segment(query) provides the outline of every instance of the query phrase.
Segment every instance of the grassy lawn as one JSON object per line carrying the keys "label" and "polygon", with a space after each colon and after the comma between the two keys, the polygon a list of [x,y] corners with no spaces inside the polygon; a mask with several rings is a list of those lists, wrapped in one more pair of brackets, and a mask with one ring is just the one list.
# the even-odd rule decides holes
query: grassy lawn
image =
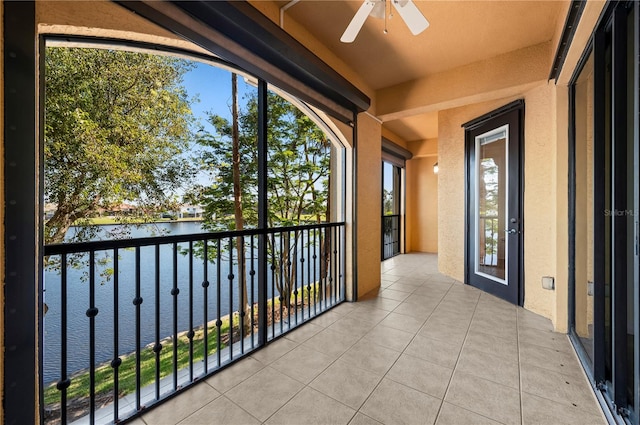
{"label": "grassy lawn", "polygon": [[[136,386],[136,357],[134,352],[125,356],[121,356],[122,363],[119,367],[119,390],[120,394],[134,393]],[[141,388],[155,382],[156,364],[156,355],[153,351],[154,343],[141,348],[140,356]],[[71,383],[67,391],[67,399],[87,397],[89,393],[90,383],[90,373],[85,370],[71,377]],[[113,370],[109,361],[97,367],[95,373],[95,393],[99,394],[113,391]],[[161,378],[173,373],[173,352],[174,342],[172,337],[161,341],[162,347],[159,365]],[[177,358],[178,370],[185,368],[189,365],[189,340],[184,332],[178,338],[178,354]],[[193,341],[193,362],[203,361],[204,355],[204,329],[195,330]],[[60,402],[60,393],[53,382],[44,391],[45,405]],[[208,355],[216,354],[217,336],[218,329],[214,326],[208,329]],[[229,317],[221,319],[220,336],[229,335]],[[234,314],[234,328],[238,329],[238,317]],[[221,342],[221,350],[228,345]]]}

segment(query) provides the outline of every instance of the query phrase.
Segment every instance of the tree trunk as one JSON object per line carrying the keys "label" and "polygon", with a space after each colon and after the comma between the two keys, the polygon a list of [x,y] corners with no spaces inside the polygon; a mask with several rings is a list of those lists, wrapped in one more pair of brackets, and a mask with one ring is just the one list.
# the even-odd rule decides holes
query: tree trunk
{"label": "tree trunk", "polygon": [[[239,128],[238,123],[238,117],[239,113],[238,108],[237,74],[232,73],[232,151],[233,173],[234,210],[235,226],[236,230],[244,230],[244,221],[242,203],[242,190],[240,176]],[[239,303],[239,311],[241,311],[241,321],[246,333],[250,330],[250,312],[247,295],[246,274],[246,259],[244,245],[244,237],[240,236],[236,238],[237,257],[239,266],[238,290],[241,295]]]}
{"label": "tree trunk", "polygon": [[[331,249],[330,238],[326,237],[323,238],[321,232],[321,244],[320,242],[321,258],[320,279],[317,283],[318,302],[322,301],[326,295],[322,287],[322,281],[327,279],[331,260],[330,253]],[[332,185],[332,177],[331,172],[333,169],[333,163],[334,159],[330,150],[329,180],[327,190],[327,194],[325,222],[330,224],[331,220],[331,207]],[[322,221],[318,216],[318,222]]]}

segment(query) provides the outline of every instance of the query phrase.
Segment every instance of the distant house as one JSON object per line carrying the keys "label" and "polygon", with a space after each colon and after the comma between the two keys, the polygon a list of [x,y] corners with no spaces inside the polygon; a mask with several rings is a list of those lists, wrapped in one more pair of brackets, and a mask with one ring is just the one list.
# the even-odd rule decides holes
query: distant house
{"label": "distant house", "polygon": [[202,218],[204,210],[201,206],[185,205],[181,205],[178,216],[181,218]]}
{"label": "distant house", "polygon": [[105,209],[101,215],[110,216],[119,216],[126,215],[124,216],[134,215],[138,211],[138,207],[134,205],[125,203],[121,203],[121,204]]}

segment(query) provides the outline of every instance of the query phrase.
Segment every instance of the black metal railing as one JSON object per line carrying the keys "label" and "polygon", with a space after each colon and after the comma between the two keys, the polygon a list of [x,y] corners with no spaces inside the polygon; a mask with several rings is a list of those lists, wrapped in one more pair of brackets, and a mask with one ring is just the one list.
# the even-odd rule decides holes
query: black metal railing
{"label": "black metal railing", "polygon": [[144,409],[185,388],[345,300],[344,222],[261,230],[254,230],[51,245],[45,247],[46,274],[43,349],[43,374],[45,422],[66,424],[82,417],[90,423],[114,423],[136,415]]}
{"label": "black metal railing", "polygon": [[400,254],[400,215],[382,215],[382,261]]}
{"label": "black metal railing", "polygon": [[498,258],[499,221],[499,216],[493,216],[479,215],[479,228],[482,229],[479,235],[479,265],[484,266],[496,266]]}

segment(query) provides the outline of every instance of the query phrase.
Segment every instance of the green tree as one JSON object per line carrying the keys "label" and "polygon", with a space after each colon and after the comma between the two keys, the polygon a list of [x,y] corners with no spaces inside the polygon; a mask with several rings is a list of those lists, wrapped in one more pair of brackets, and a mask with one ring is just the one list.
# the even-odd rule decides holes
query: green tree
{"label": "green tree", "polygon": [[[124,202],[137,204],[137,213],[148,218],[162,211],[173,210],[177,200],[174,194],[192,175],[184,153],[189,146],[192,116],[182,78],[191,65],[183,60],[166,56],[100,49],[48,47],[46,51],[45,95],[45,185],[44,192],[45,202],[56,204],[55,213],[45,222],[45,243],[62,243],[69,227],[75,224],[88,224],[88,220],[104,209],[108,210]],[[75,235],[76,240],[87,239],[95,229],[90,225]]]}
{"label": "green tree", "polygon": [[[273,227],[288,226],[321,221],[329,219],[329,202],[330,142],[322,130],[298,108],[277,94],[268,92],[268,156],[268,226]],[[238,110],[237,119],[230,121],[216,114],[210,114],[209,121],[215,130],[211,133],[202,132],[197,142],[204,148],[199,155],[201,168],[210,174],[213,184],[199,186],[190,194],[190,198],[204,205],[204,227],[214,231],[256,227],[258,222],[257,211],[257,174],[258,110],[257,93],[246,94],[244,109]],[[290,253],[296,252],[296,246],[299,242],[299,233],[283,234],[283,247],[291,247],[280,252],[279,247],[269,245],[276,272],[276,285],[285,305],[289,306],[290,296],[296,285],[297,268],[294,261],[289,268]],[[234,123],[238,124],[237,139],[234,135]]]}
{"label": "green tree", "polygon": [[393,215],[394,213],[394,204],[393,193],[387,189],[383,189],[383,201],[384,215]]}

